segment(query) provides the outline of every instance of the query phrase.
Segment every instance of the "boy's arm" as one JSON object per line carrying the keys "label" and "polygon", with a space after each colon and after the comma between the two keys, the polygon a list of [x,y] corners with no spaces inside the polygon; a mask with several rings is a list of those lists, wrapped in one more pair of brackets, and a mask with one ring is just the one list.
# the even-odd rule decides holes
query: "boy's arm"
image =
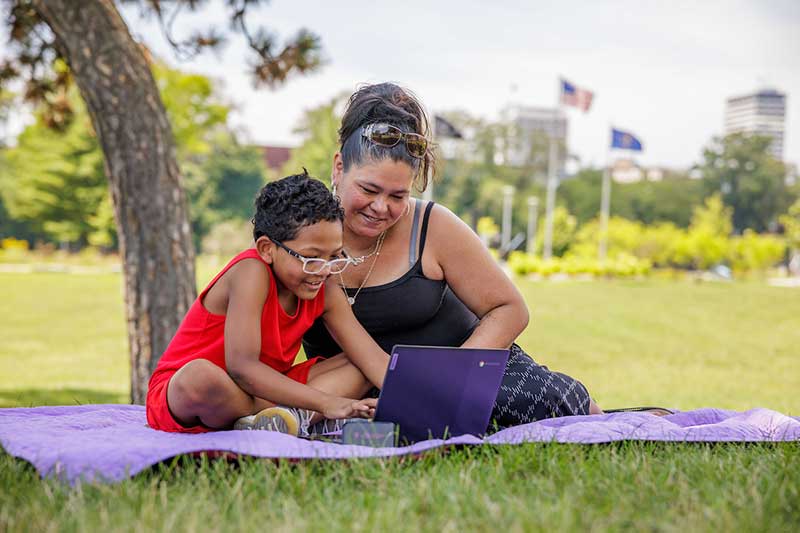
{"label": "boy's arm", "polygon": [[348,302],[343,292],[331,276],[325,284],[325,309],[323,313],[323,320],[329,332],[346,355],[362,372],[375,387],[381,388],[389,363],[389,357],[366,331],[356,319]]}
{"label": "boy's arm", "polygon": [[333,410],[342,418],[353,415],[343,414],[344,399],[322,392],[284,376],[259,360],[261,344],[261,317],[269,289],[269,278],[264,265],[258,260],[244,259],[229,270],[231,275],[228,280],[228,301],[224,331],[225,361],[228,373],[238,386],[249,394],[278,404],[309,409],[328,415]]}

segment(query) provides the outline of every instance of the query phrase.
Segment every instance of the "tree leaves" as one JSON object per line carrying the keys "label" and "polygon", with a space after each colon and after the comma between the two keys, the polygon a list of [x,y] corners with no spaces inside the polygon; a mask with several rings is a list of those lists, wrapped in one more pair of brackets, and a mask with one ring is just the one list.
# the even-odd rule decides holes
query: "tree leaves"
{"label": "tree leaves", "polygon": [[735,230],[740,233],[747,228],[760,232],[768,230],[775,224],[777,216],[787,208],[789,199],[785,183],[785,169],[783,164],[771,156],[768,151],[771,139],[763,136],[738,133],[722,138],[715,138],[704,151],[702,164],[698,168],[702,174],[707,194],[719,191],[724,203],[733,208],[733,225]]}
{"label": "tree leaves", "polygon": [[[208,49],[215,49],[227,43],[226,30],[243,37],[254,54],[249,63],[255,86],[274,89],[284,83],[294,73],[305,74],[324,65],[319,37],[308,30],[301,29],[281,46],[278,35],[263,28],[251,30],[246,22],[249,10],[268,2],[260,0],[226,0],[225,4],[229,17],[229,24],[190,30],[186,37],[175,36],[174,26],[183,11],[199,11],[209,3],[201,0],[120,0],[125,3],[138,4],[143,15],[155,16],[164,35],[180,61],[188,60]],[[10,41],[9,46],[11,53],[0,64],[0,89],[13,80],[22,80],[25,87],[22,97],[29,103],[41,108],[48,126],[63,132],[74,115],[66,94],[72,81],[68,71],[58,65],[64,65],[63,58],[48,27],[37,13],[30,0],[6,0]]]}
{"label": "tree leaves", "polygon": [[[6,150],[0,161],[3,167],[0,186],[3,202],[13,220],[27,222],[39,236],[58,241],[113,247],[116,243],[116,232],[101,151],[83,103],[74,86],[66,95],[73,118],[57,133],[49,122],[53,108],[42,105],[37,112],[37,121],[20,135],[16,147]],[[191,220],[197,244],[214,223],[231,218],[246,219],[250,214],[253,196],[264,180],[261,156],[257,150],[239,145],[227,126],[228,107],[219,97],[211,80],[207,77],[178,71],[155,63],[152,68],[175,136],[178,158],[191,208]]]}

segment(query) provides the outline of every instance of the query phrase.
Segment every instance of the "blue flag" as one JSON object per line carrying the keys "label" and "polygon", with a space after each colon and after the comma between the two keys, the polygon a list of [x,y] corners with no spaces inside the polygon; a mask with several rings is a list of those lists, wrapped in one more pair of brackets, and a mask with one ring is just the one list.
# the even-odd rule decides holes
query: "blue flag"
{"label": "blue flag", "polygon": [[640,140],[630,133],[618,129],[612,128],[612,135],[611,148],[615,148],[636,151],[642,151],[643,147]]}

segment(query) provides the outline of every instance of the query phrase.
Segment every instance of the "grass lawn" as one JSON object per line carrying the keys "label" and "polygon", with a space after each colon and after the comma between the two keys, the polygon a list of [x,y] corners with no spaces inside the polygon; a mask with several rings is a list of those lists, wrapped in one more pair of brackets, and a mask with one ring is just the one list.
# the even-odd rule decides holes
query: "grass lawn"
{"label": "grass lawn", "polygon": [[[747,530],[787,531],[800,529],[800,443],[773,445],[679,445],[626,443],[604,446],[530,445],[434,452],[419,459],[334,462],[312,461],[294,464],[249,460],[232,464],[181,459],[116,485],[69,488],[51,480],[40,481],[31,467],[0,452],[0,531],[43,530],[169,530],[244,529],[421,530],[504,529],[519,531],[546,529]],[[709,406],[740,410],[760,406],[799,416],[800,410],[800,291],[751,283],[715,284],[651,281],[535,283],[519,281],[531,309],[531,324],[518,342],[542,364],[582,379],[602,407],[655,404],[687,409]],[[37,274],[0,274],[0,317],[0,406],[125,402],[129,378],[120,275]],[[200,270],[204,282],[212,273]]]}

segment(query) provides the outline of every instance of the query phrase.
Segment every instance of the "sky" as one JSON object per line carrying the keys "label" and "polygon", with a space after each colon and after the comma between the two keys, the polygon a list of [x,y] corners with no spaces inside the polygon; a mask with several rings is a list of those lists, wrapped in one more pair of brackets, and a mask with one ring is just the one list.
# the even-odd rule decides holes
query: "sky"
{"label": "sky", "polygon": [[[133,34],[174,67],[208,75],[221,81],[225,98],[236,108],[230,120],[254,144],[294,145],[300,141],[293,131],[304,111],[366,82],[395,81],[415,92],[431,113],[459,109],[493,120],[507,104],[555,106],[559,76],[595,93],[594,105],[587,115],[569,108],[569,148],[586,165],[602,165],[607,158],[609,124],[632,132],[643,141],[646,150],[636,158],[643,164],[685,168],[701,160],[702,149],[716,135],[722,135],[725,99],[770,86],[788,94],[784,160],[800,164],[800,34],[800,0],[629,0],[445,1],[359,2],[352,0],[273,0],[250,14],[250,26],[262,25],[285,39],[303,26],[320,36],[327,65],[314,74],[296,77],[277,90],[255,89],[247,72],[248,51],[241,37],[229,34],[229,44],[219,53],[206,53],[186,63],[176,60],[152,19],[141,18],[137,8],[128,6],[121,11]],[[190,32],[225,20],[220,1],[215,1],[199,15],[180,15],[174,31],[177,37]]]}

